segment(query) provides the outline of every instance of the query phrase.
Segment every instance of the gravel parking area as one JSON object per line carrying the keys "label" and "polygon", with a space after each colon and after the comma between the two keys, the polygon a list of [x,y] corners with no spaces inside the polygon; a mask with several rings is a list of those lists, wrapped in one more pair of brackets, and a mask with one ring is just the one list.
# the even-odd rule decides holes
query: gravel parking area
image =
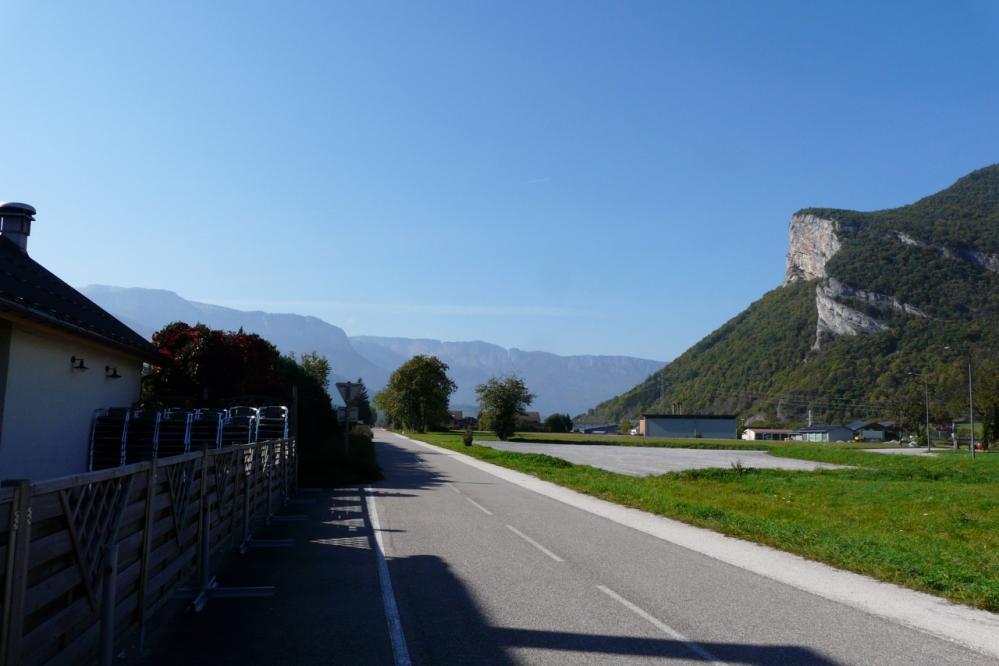
{"label": "gravel parking area", "polygon": [[476,444],[502,450],[527,453],[540,453],[560,458],[576,464],[588,465],[614,472],[636,476],[656,475],[693,469],[728,468],[739,462],[745,467],[810,471],[818,469],[837,469],[845,466],[776,457],[764,451],[688,449],[657,447],[644,447],[531,443],[517,443],[493,441],[476,441]]}

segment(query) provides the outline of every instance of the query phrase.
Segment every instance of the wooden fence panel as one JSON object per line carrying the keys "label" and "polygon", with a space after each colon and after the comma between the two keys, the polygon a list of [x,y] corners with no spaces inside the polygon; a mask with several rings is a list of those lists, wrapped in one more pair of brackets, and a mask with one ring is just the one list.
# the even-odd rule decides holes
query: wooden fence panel
{"label": "wooden fence panel", "polygon": [[[97,658],[102,612],[102,576],[106,546],[117,547],[115,618],[118,644],[127,635],[143,631],[150,615],[199,570],[203,517],[209,520],[209,563],[222,550],[236,546],[288,496],[296,481],[291,466],[297,467],[294,440],[274,440],[181,455],[43,482],[6,482],[0,489],[0,664],[83,663]],[[244,515],[248,497],[249,516]]]}

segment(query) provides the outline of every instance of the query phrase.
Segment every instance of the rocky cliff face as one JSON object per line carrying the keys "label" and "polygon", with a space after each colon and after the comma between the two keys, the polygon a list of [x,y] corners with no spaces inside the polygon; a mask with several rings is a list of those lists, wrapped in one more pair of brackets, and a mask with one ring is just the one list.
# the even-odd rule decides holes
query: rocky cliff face
{"label": "rocky cliff face", "polygon": [[[843,293],[838,287],[838,281],[831,280],[826,283],[820,283],[816,288],[816,307],[818,315],[815,340],[812,349],[817,351],[821,346],[824,337],[831,335],[872,335],[888,329],[885,324],[872,317],[850,307],[837,300]],[[836,283],[837,287],[833,287],[829,282]]]}
{"label": "rocky cliff face", "polygon": [[[810,214],[799,213],[792,216],[789,228],[789,246],[783,285],[806,281],[820,280],[816,287],[816,310],[818,315],[815,340],[812,349],[817,350],[821,347],[822,341],[830,336],[849,335],[872,335],[888,329],[884,322],[851,306],[847,303],[868,305],[884,311],[893,311],[912,316],[926,317],[925,313],[893,296],[851,287],[828,275],[826,264],[841,249],[840,226],[837,221]],[[918,241],[901,233],[897,241],[909,245],[919,245]]]}
{"label": "rocky cliff face", "polygon": [[791,219],[789,230],[789,248],[787,256],[784,285],[799,281],[805,281],[827,277],[826,264],[839,249],[841,244],[837,233],[839,224],[833,220],[821,218],[811,214],[794,214]]}

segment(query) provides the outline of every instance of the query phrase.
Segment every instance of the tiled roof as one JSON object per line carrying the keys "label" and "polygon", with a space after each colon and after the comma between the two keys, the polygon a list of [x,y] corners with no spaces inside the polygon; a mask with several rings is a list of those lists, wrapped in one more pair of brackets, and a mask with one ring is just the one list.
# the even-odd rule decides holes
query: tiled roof
{"label": "tiled roof", "polygon": [[160,360],[160,354],[151,343],[32,259],[13,242],[0,235],[0,312],[8,312],[97,341],[149,362]]}

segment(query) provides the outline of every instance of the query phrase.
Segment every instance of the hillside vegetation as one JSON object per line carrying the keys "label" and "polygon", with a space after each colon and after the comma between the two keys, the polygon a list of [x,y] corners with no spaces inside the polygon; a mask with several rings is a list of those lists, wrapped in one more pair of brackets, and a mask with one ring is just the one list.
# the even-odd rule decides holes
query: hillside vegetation
{"label": "hillside vegetation", "polygon": [[941,423],[967,417],[966,354],[970,352],[975,368],[976,391],[983,391],[975,417],[990,424],[992,435],[999,433],[999,396],[999,369],[994,360],[999,343],[999,191],[999,164],[966,175],[946,190],[901,208],[871,212],[830,209],[805,209],[798,212],[837,221],[840,249],[826,264],[827,275],[857,290],[890,296],[925,313],[926,317],[914,316],[847,296],[840,302],[885,324],[888,330],[872,335],[825,336],[816,350],[816,289],[822,280],[792,282],[770,292],[645,381],[589,411],[590,416],[611,421],[644,413],[669,411],[676,403],[684,413],[735,413],[760,423],[793,425],[804,421],[810,408],[815,420],[892,419],[911,424],[919,422],[924,407],[921,379],[909,373],[925,373],[929,385],[932,419]]}

